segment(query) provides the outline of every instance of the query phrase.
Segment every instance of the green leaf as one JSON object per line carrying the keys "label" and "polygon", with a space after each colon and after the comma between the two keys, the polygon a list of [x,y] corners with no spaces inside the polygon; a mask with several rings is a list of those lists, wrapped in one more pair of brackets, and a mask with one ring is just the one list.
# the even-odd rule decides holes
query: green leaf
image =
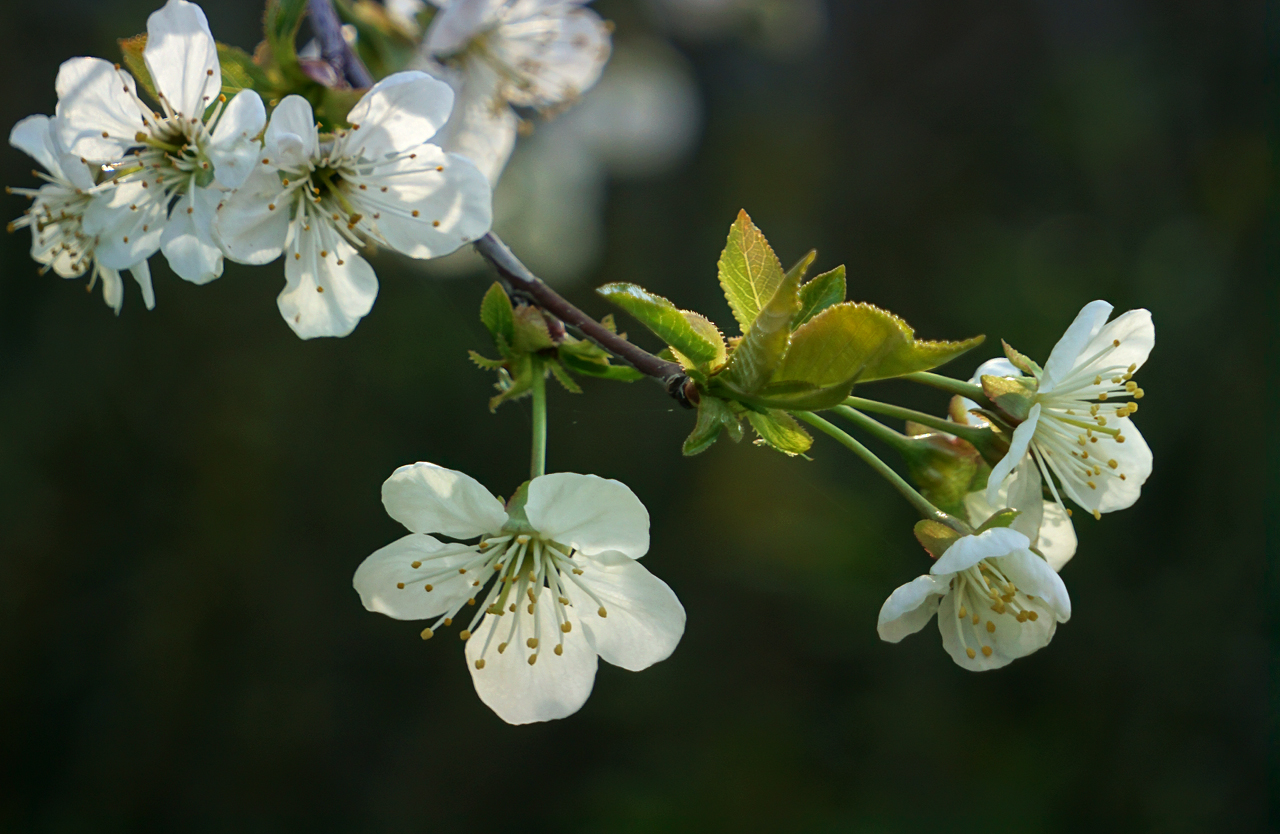
{"label": "green leaf", "polygon": [[1022,512],[1011,508],[1007,508],[999,511],[994,514],[975,531],[975,533],[980,533],[997,527],[1006,528],[1010,526]]}
{"label": "green leaf", "polygon": [[724,365],[727,359],[727,349],[723,336],[715,324],[705,317],[692,311],[682,311],[684,317],[688,321],[694,332],[712,344],[715,351],[715,356],[710,362],[699,364],[673,348],[673,353],[676,359],[687,371],[703,368],[714,370]]}
{"label": "green leaf", "polygon": [[567,392],[575,394],[582,394],[583,392],[581,388],[569,375],[563,366],[557,361],[547,362],[547,366],[553,376]]}
{"label": "green leaf", "polygon": [[268,0],[264,16],[264,34],[273,58],[282,68],[297,65],[296,39],[307,5],[307,0]]}
{"label": "green leaf", "polygon": [[763,414],[748,410],[746,417],[759,436],[757,443],[766,445],[789,456],[804,454],[812,445],[812,438],[789,413],[778,410],[771,410]]}
{"label": "green leaf", "polygon": [[962,537],[960,533],[948,526],[938,521],[925,519],[917,522],[912,530],[920,543],[934,559],[940,558],[949,547]]}
{"label": "green leaf", "polygon": [[845,300],[846,286],[845,267],[841,265],[830,271],[815,277],[800,287],[801,309],[792,324],[793,330],[798,328],[826,309]]}
{"label": "green leaf", "polygon": [[686,456],[696,455],[704,451],[717,440],[722,429],[727,429],[735,441],[741,439],[742,431],[737,416],[729,405],[725,401],[709,396],[703,396],[699,403],[697,420],[694,428],[682,446],[682,453]]}
{"label": "green leaf", "polygon": [[819,410],[832,408],[843,403],[849,395],[852,383],[847,381],[834,386],[820,387],[804,381],[771,382],[754,395],[754,399],[769,407],[790,410]]}
{"label": "green leaf", "polygon": [[1011,347],[1008,343],[1001,340],[1006,356],[1013,365],[1025,374],[1038,378],[1041,372],[1040,366],[1032,360]]}
{"label": "green leaf", "polygon": [[468,350],[468,354],[470,358],[480,369],[493,371],[502,368],[506,365],[506,359],[495,360],[487,358],[473,350]]}
{"label": "green leaf", "polygon": [[134,77],[139,87],[149,95],[153,101],[159,101],[154,82],[146,65],[143,54],[147,41],[147,34],[140,34],[133,37],[118,40],[118,44],[121,50],[123,58],[122,63]]}
{"label": "green leaf", "polygon": [[244,89],[251,89],[263,93],[270,93],[274,89],[263,69],[254,62],[250,54],[236,47],[218,43],[217,50],[222,76],[222,93],[230,98]]}
{"label": "green leaf", "polygon": [[730,229],[726,245],[718,262],[720,284],[743,333],[747,334],[761,311],[775,295],[785,277],[780,262],[760,230],[754,225],[745,211],[741,211]]}
{"label": "green leaf", "polygon": [[794,277],[799,282],[803,281],[810,267],[818,254],[816,249],[812,249],[786,272],[786,278]]}
{"label": "green leaf", "polygon": [[622,365],[615,365],[589,360],[570,352],[566,352],[564,345],[560,345],[559,356],[562,362],[567,368],[578,374],[599,378],[625,382],[633,382],[645,378],[644,374],[630,367]]}
{"label": "green leaf", "polygon": [[723,343],[718,347],[696,330],[684,313],[667,299],[652,293],[636,285],[627,283],[611,283],[599,288],[597,292],[632,315],[670,346],[700,366],[708,365],[724,353]]}
{"label": "green leaf", "polygon": [[744,394],[754,394],[768,383],[787,353],[790,337],[790,324],[800,306],[798,278],[790,275],[779,285],[773,297],[755,318],[747,334],[738,345],[721,377],[725,383]]}
{"label": "green leaf", "polygon": [[540,310],[532,306],[522,306],[513,310],[513,331],[512,348],[521,353],[533,353],[555,347],[555,344],[550,335],[547,323]]}
{"label": "green leaf", "polygon": [[500,283],[496,281],[486,293],[482,300],[480,311],[480,320],[495,338],[500,335],[506,339],[509,345],[514,338],[514,318],[513,307],[509,297]]}

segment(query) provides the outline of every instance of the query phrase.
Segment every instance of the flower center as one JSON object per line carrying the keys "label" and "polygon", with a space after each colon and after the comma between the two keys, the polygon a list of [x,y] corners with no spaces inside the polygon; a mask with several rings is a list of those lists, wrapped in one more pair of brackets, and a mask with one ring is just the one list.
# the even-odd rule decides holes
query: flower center
{"label": "flower center", "polygon": [[977,649],[967,645],[964,628],[957,629],[959,640],[969,658],[974,659],[979,651],[986,657],[990,657],[997,627],[996,620],[1003,615],[1012,616],[1019,624],[1038,620],[1039,614],[1030,605],[1030,599],[989,560],[985,559],[952,577],[952,590],[959,595],[958,617],[962,620],[968,619],[979,635],[984,633],[981,629],[985,611],[991,612],[985,622],[986,642],[980,642]]}
{"label": "flower center", "polygon": [[[499,618],[512,614],[509,626],[495,648],[500,655],[508,649],[517,629],[520,606],[534,619],[533,636],[526,639],[525,646],[529,651],[528,664],[535,665],[543,648],[539,641],[542,617],[551,617],[558,629],[557,642],[552,648],[554,655],[562,656],[564,637],[573,630],[567,611],[572,596],[579,600],[590,599],[600,617],[607,617],[607,611],[601,600],[580,579],[583,572],[574,558],[576,551],[558,542],[544,538],[535,532],[502,532],[462,551],[449,551],[447,555],[472,554],[461,563],[445,568],[415,561],[411,566],[426,572],[417,579],[426,593],[435,592],[435,585],[459,576],[472,577],[468,583],[472,592],[467,598],[459,598],[448,611],[422,632],[423,639],[430,639],[438,627],[451,625],[464,606],[476,607],[467,627],[458,636],[468,641],[483,616],[488,615]],[[502,626],[496,623],[489,631],[475,667],[483,670],[490,649]]]}

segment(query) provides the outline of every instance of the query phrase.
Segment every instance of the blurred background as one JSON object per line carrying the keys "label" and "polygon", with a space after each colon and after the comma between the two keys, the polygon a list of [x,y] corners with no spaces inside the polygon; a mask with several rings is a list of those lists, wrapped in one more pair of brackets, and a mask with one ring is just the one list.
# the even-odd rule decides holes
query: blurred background
{"label": "blurred background", "polygon": [[[1075,610],[1050,647],[999,672],[972,675],[948,660],[933,626],[893,647],[876,639],[876,612],[891,589],[927,569],[908,506],[850,455],[819,438],[810,462],[723,441],[693,460],[678,453],[693,420],[651,384],[584,383],[586,396],[551,391],[550,468],[621,478],[639,494],[654,518],[648,567],[675,588],[689,612],[686,636],[672,658],[639,675],[602,664],[592,698],[577,716],[551,724],[509,728],[475,698],[459,644],[419,640],[416,626],[364,612],[349,580],[363,557],[404,533],[380,506],[379,486],[396,466],[421,459],[464,470],[504,495],[526,476],[528,403],[486,412],[492,379],[467,362],[466,348],[492,352],[475,311],[491,277],[464,261],[431,270],[387,253],[375,259],[383,289],[374,310],[348,339],[302,343],[278,317],[281,267],[234,267],[206,288],[184,284],[153,258],[158,308],[147,312],[131,280],[119,319],[80,282],[37,275],[25,231],[0,240],[0,832],[806,831],[1258,831],[1267,830],[1266,576],[1261,525],[1264,354],[1277,313],[1260,252],[1273,169],[1264,132],[1262,4],[1100,0],[598,0],[597,11],[617,23],[615,64],[579,109],[523,138],[502,187],[498,230],[570,298],[597,315],[608,311],[590,289],[609,280],[635,281],[730,325],[714,265],[735,212],[746,207],[787,263],[816,246],[819,269],[848,264],[851,296],[893,309],[928,339],[988,334],[988,344],[946,370],[964,377],[1005,340],[1042,359],[1080,307],[1093,298],[1152,309],[1160,338],[1140,381],[1147,393],[1138,421],[1155,454],[1155,471],[1136,507],[1094,522],[1077,513],[1080,550],[1064,572]],[[74,55],[116,56],[115,39],[141,32],[156,1],[0,3],[1,125],[53,108],[56,66]],[[251,50],[259,38],[260,3],[206,3],[215,37]],[[899,383],[860,391],[941,412],[945,396]],[[0,156],[4,184],[32,186],[31,160],[8,148]],[[637,324],[623,322],[640,344],[658,346]],[[27,203],[9,195],[3,211],[16,218]]]}

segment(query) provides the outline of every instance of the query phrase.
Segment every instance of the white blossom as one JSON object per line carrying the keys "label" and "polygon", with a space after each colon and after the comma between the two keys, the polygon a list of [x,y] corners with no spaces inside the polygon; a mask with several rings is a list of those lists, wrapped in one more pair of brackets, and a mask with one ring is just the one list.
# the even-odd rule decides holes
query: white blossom
{"label": "white blossom", "polygon": [[265,133],[262,157],[248,180],[219,206],[217,226],[229,257],[245,263],[265,264],[285,253],[286,286],[277,300],[285,320],[301,338],[348,335],[372,306],[379,286],[374,271],[357,250],[365,239],[421,260],[447,254],[485,234],[491,223],[491,194],[488,182],[470,161],[428,142],[448,117],[454,96],[447,85],[421,72],[403,72],[387,77],[373,86],[347,115],[351,127],[322,142],[309,103],[299,96],[287,96],[276,108]]}
{"label": "white blossom", "polygon": [[[468,615],[461,633],[476,692],[507,723],[521,724],[562,718],[578,711],[592,691],[598,656],[613,664],[636,672],[668,657],[684,633],[685,613],[673,591],[636,561],[649,550],[648,513],[632,491],[620,482],[589,475],[558,473],[533,478],[506,506],[470,476],[425,462],[399,468],[383,485],[383,502],[389,514],[413,532],[367,557],[352,580],[366,609],[403,620],[434,620],[421,634],[424,639]],[[476,544],[445,543],[432,533],[462,540],[479,538]]]}
{"label": "white blossom", "polygon": [[[97,256],[98,237],[84,230],[84,216],[92,204],[109,198],[95,192],[95,171],[78,157],[65,152],[59,142],[53,120],[43,115],[33,115],[14,125],[9,138],[10,144],[28,154],[46,170],[45,184],[37,188],[9,188],[10,192],[28,196],[33,202],[23,216],[9,224],[9,231],[29,227],[32,234],[31,257],[46,270],[50,269],[63,278],[76,278],[88,274],[90,290],[95,283],[101,283],[104,300],[118,315],[123,303],[124,288],[119,270],[105,265]],[[147,309],[154,308],[155,301],[148,265],[145,258],[127,265],[141,289]]]}
{"label": "white blossom", "polygon": [[610,27],[578,0],[432,0],[440,9],[429,26],[422,47],[422,67],[448,81],[458,94],[458,104],[440,139],[446,149],[467,155],[495,184],[514,146],[519,120],[511,106],[530,107],[549,112],[572,104],[597,81],[611,51]]}
{"label": "white blossom", "polygon": [[1146,309],[1130,310],[1107,324],[1113,306],[1103,300],[1087,303],[1052,351],[1042,370],[1021,356],[1022,372],[1011,364],[987,367],[990,376],[1021,378],[1023,370],[1031,373],[1030,404],[1024,420],[1015,427],[1007,455],[994,466],[988,482],[987,499],[995,504],[997,492],[1015,467],[1021,467],[1024,460],[1040,469],[1056,499],[1062,501],[1058,489],[1097,518],[1103,513],[1126,508],[1135,503],[1152,469],[1152,452],[1131,419],[1144,393],[1133,378],[1152,350],[1155,338],[1151,315]]}
{"label": "white blossom", "polygon": [[216,46],[201,7],[183,0],[172,0],[148,18],[148,39],[142,55],[157,92],[159,113],[140,100],[131,74],[98,58],[75,58],[63,63],[57,77],[59,137],[71,154],[106,164],[115,184],[104,201],[96,201],[84,217],[85,230],[98,237],[97,259],[107,267],[124,268],[162,250],[176,275],[200,285],[221,276],[224,258],[213,232],[213,212],[223,190],[242,184],[259,152],[256,138],[265,123],[264,105],[256,92],[244,89],[228,102],[220,93],[222,81]]}

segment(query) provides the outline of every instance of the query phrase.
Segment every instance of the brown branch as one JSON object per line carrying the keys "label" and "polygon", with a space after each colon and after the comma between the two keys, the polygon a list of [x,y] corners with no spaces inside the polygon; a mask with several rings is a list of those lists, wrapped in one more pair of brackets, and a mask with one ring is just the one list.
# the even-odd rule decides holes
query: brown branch
{"label": "brown branch", "polygon": [[686,408],[692,408],[690,379],[679,364],[662,359],[644,350],[611,331],[562,297],[525,267],[494,233],[490,232],[474,242],[475,249],[496,269],[511,295],[522,298],[554,316],[589,340],[635,369],[661,383],[669,395]]}

